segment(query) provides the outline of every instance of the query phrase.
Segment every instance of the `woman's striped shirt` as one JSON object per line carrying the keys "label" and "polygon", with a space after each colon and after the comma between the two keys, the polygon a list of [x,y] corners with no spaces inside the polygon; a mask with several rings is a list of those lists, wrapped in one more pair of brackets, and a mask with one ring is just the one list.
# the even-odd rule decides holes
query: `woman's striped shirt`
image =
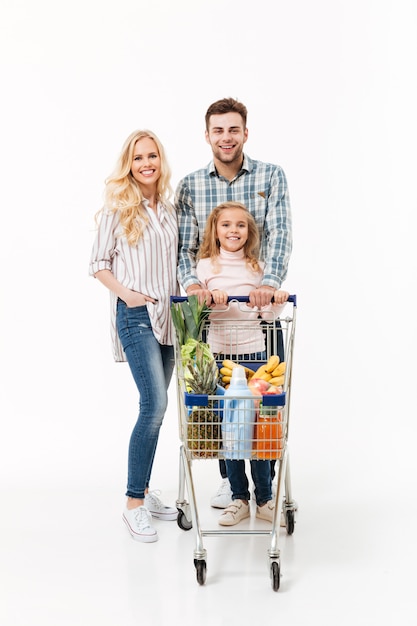
{"label": "woman's striped shirt", "polygon": [[[118,212],[103,212],[91,255],[89,272],[92,276],[100,270],[106,269],[111,271],[115,277],[123,286],[158,300],[156,304],[146,303],[155,338],[162,344],[174,345],[174,332],[170,311],[170,295],[180,295],[177,279],[178,230],[176,213],[171,204],[158,203],[157,214],[148,206],[148,202],[144,199],[143,204],[147,212],[149,219],[142,236],[135,246],[129,245],[121,227]],[[115,361],[127,361],[116,330],[116,318],[117,296],[110,291],[111,313],[111,336]]]}

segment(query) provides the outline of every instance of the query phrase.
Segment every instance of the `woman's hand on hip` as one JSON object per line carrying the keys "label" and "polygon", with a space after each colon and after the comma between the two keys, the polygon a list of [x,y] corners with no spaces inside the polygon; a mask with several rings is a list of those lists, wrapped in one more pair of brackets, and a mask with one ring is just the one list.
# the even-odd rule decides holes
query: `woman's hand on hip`
{"label": "woman's hand on hip", "polygon": [[141,306],[145,306],[149,302],[155,304],[159,301],[158,300],[146,295],[132,290],[128,290],[126,294],[125,298],[123,298],[128,308],[132,308]]}

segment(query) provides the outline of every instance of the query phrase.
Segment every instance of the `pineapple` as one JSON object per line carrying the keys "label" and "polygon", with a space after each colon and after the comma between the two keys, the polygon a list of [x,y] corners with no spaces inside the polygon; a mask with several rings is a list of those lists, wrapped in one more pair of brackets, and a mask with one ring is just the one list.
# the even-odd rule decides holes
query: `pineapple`
{"label": "pineapple", "polygon": [[[214,407],[214,400],[208,400],[208,406],[193,406],[187,422],[187,438],[188,448],[191,452],[193,457],[208,458],[217,458],[221,440],[221,429],[219,415],[219,409]],[[215,395],[219,376],[219,372],[215,359],[207,359],[207,346],[200,343],[196,345],[195,359],[186,363],[186,383],[192,394]]]}
{"label": "pineapple", "polygon": [[[219,371],[215,360],[208,345],[202,341],[202,336],[210,311],[205,304],[199,305],[197,296],[189,296],[186,300],[171,304],[172,318],[176,333],[178,345],[177,358],[181,361],[180,368],[183,372],[183,380],[188,391],[193,394],[214,395],[219,377]],[[194,458],[217,458],[221,440],[221,429],[219,415],[219,409],[215,407],[213,400],[208,400],[208,406],[193,406],[187,420],[187,440],[188,448]]]}

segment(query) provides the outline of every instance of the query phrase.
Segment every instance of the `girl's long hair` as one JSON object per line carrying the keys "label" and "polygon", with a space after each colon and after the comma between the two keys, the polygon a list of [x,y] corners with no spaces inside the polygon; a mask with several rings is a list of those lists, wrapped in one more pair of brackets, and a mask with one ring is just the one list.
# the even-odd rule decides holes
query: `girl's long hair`
{"label": "girl's long hair", "polygon": [[168,210],[173,210],[168,200],[172,194],[172,189],[170,184],[171,172],[162,143],[151,130],[135,130],[125,141],[114,169],[110,176],[105,180],[104,207],[97,213],[97,218],[103,212],[120,212],[120,223],[129,244],[136,245],[148,222],[148,217],[145,209],[142,204],[144,198],[139,185],[131,173],[134,149],[137,141],[143,138],[150,138],[155,142],[161,163],[161,175],[157,183],[157,192],[158,198]]}
{"label": "girl's long hair", "polygon": [[202,242],[199,249],[197,259],[211,258],[213,263],[213,267],[219,266],[217,262],[220,252],[220,243],[217,237],[217,224],[223,211],[227,209],[241,209],[245,211],[248,223],[248,238],[243,248],[245,256],[246,262],[254,272],[260,272],[260,267],[258,262],[259,246],[260,239],[258,229],[254,218],[245,205],[238,202],[230,201],[221,204],[214,208],[210,214],[207,221]]}

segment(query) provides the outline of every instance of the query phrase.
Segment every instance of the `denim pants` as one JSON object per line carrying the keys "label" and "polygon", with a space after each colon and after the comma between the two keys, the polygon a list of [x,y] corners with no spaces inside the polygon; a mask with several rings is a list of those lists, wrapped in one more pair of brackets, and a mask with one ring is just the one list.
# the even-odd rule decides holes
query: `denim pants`
{"label": "denim pants", "polygon": [[154,336],[146,305],[130,308],[119,298],[117,305],[116,323],[118,334],[139,393],[139,414],[131,435],[128,454],[128,478],[126,495],[135,498],[143,499],[149,484],[159,433],[168,404],[168,396],[167,392],[172,375],[175,363],[173,346],[161,345]]}
{"label": "denim pants", "polygon": [[[261,506],[272,498],[272,486],[270,461],[266,460],[259,460],[257,461],[251,460],[250,463],[252,477],[255,487],[255,497],[257,505]],[[248,479],[245,470],[245,460],[225,460],[226,468],[232,492],[232,499],[250,500],[250,496]]]}

